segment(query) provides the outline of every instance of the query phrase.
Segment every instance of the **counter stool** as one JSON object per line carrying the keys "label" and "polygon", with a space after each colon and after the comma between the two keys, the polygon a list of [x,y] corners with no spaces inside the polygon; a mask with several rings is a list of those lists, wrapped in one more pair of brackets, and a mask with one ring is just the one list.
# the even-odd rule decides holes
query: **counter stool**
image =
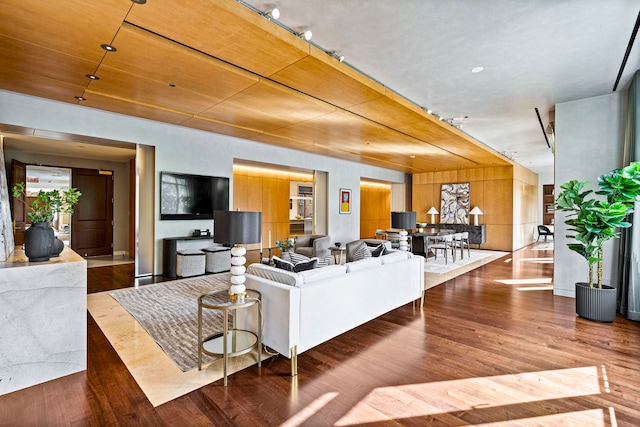
{"label": "counter stool", "polygon": [[199,275],[203,275],[205,272],[205,254],[203,251],[195,249],[186,249],[177,251],[176,274],[181,277],[187,277]]}
{"label": "counter stool", "polygon": [[210,247],[203,249],[206,256],[205,269],[206,273],[217,273],[231,270],[231,255],[229,247],[216,246],[214,247]]}

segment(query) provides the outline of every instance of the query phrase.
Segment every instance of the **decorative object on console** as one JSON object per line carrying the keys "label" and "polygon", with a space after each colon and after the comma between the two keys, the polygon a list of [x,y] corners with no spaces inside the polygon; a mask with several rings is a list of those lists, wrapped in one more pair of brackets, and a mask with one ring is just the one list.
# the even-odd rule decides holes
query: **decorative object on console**
{"label": "decorative object on console", "polygon": [[15,184],[12,190],[12,196],[22,203],[27,211],[27,216],[31,222],[31,226],[25,232],[25,254],[31,262],[48,261],[51,256],[58,256],[64,246],[60,247],[55,240],[54,232],[50,225],[56,213],[73,214],[73,205],[77,204],[81,194],[75,187],[67,190],[55,190],[47,191],[41,190],[33,197],[31,203],[27,202],[25,182]]}
{"label": "decorative object on console", "polygon": [[411,230],[415,229],[416,225],[416,212],[392,212],[391,215],[392,228],[398,229],[402,230],[399,233],[399,249],[404,251],[408,251],[408,234],[407,230]]}
{"label": "decorative object on console", "polygon": [[214,211],[214,240],[227,246],[231,246],[231,285],[229,289],[229,293],[231,301],[243,301],[246,294],[245,279],[246,248],[240,245],[255,243],[259,243],[261,238],[261,212],[229,211]]}
{"label": "decorative object on console", "polygon": [[287,238],[287,239],[276,241],[276,248],[277,248],[283,252],[287,252],[292,250],[294,247],[294,240],[290,238]]}
{"label": "decorative object on console", "polygon": [[476,226],[480,225],[478,223],[478,215],[483,215],[483,213],[476,205],[469,213],[470,215],[474,215],[474,225]]}
{"label": "decorative object on console", "polygon": [[442,184],[441,189],[441,213],[440,222],[448,224],[468,224],[468,220],[470,185],[469,183],[464,183],[460,184]]}
{"label": "decorative object on console", "polygon": [[434,224],[435,222],[435,220],[434,215],[435,215],[439,214],[438,210],[434,207],[432,206],[426,213],[431,215],[431,224]]}

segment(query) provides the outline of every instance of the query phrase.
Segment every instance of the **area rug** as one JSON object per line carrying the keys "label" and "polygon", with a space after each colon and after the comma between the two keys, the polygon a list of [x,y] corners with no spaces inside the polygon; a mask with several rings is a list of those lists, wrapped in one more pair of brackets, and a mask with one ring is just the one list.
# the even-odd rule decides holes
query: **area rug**
{"label": "area rug", "polygon": [[454,263],[450,256],[446,264],[443,256],[439,254],[437,261],[434,257],[428,258],[425,262],[425,290],[433,287],[494,261],[508,254],[507,252],[484,250],[470,250],[470,257],[465,250],[464,258],[457,257]]}
{"label": "area rug", "polygon": [[[154,407],[158,406],[223,378],[223,359],[219,358],[208,364],[203,366],[202,370],[194,369],[184,372],[174,363],[134,317],[117,301],[109,294],[115,291],[98,292],[87,295],[87,307],[90,314],[144,393]],[[228,359],[229,385],[233,387],[233,373],[256,365],[257,359],[255,352]],[[194,278],[142,286],[137,289],[153,288],[167,286],[177,282],[190,281],[197,281],[203,277],[209,280],[227,275],[228,273],[217,275],[210,275]],[[263,351],[261,356],[263,361],[272,355]],[[195,353],[198,347],[193,347]]]}
{"label": "area rug", "polygon": [[[224,290],[229,287],[229,272],[221,275],[204,276],[154,285],[116,291],[110,293],[141,325],[167,355],[182,371],[186,371],[197,368],[198,328],[198,296],[213,291]],[[216,310],[203,310],[203,325],[207,325],[205,336],[209,335],[213,332],[222,330],[223,312]],[[203,354],[203,363],[209,363],[215,359]]]}

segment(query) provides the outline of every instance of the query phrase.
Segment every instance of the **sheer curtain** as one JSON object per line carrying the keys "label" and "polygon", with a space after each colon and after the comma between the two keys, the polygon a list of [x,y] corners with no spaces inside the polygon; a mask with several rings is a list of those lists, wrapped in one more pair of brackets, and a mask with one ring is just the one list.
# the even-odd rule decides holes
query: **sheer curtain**
{"label": "sheer curtain", "polygon": [[[618,310],[622,315],[631,320],[640,321],[640,215],[640,202],[636,204],[631,220],[634,226],[622,230],[620,244],[619,262],[620,282],[618,296]],[[625,134],[624,160],[623,164],[627,165],[630,161],[639,161],[640,147],[639,135],[640,131],[640,70],[637,70],[628,92],[626,129]]]}

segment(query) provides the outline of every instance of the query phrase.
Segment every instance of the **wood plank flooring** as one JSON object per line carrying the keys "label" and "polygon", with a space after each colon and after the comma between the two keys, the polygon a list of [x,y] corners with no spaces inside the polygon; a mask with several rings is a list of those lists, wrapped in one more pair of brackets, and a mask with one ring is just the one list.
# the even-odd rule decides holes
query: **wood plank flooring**
{"label": "wood plank flooring", "polygon": [[[640,324],[620,317],[608,325],[576,318],[573,299],[553,296],[551,290],[533,290],[552,277],[553,264],[532,262],[524,259],[552,257],[552,251],[535,251],[528,247],[427,291],[424,310],[408,304],[300,355],[298,377],[289,377],[289,360],[280,356],[267,360],[260,369],[254,366],[231,376],[227,389],[219,381],[155,408],[150,404],[92,318],[88,316],[88,370],[0,397],[0,426],[168,426],[172,425],[255,426],[452,426],[475,425],[510,426],[639,426],[640,418]],[[128,287],[134,284],[132,265],[88,269],[89,292]],[[152,277],[148,282],[164,280]]]}

